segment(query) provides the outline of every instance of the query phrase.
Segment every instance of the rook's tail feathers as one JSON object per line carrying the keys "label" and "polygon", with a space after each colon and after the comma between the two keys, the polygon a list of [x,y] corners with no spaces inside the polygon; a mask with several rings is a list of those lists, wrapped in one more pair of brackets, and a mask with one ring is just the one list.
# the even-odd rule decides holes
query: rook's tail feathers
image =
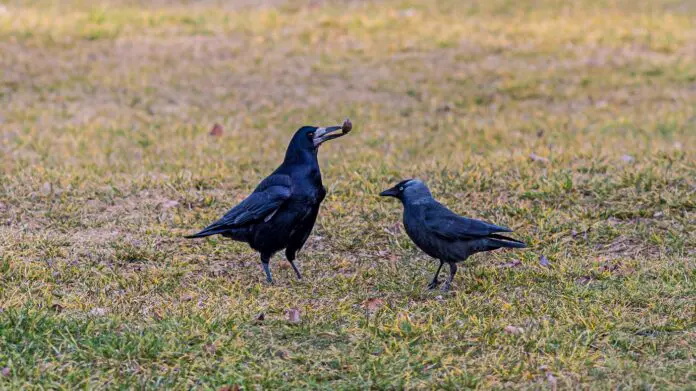
{"label": "rook's tail feathers", "polygon": [[226,229],[221,227],[208,227],[197,233],[196,234],[184,236],[184,238],[191,239],[196,238],[200,238],[209,236],[222,233],[226,231]]}
{"label": "rook's tail feathers", "polygon": [[501,247],[510,248],[525,248],[528,246],[524,242],[498,234],[491,234],[487,236],[492,242]]}

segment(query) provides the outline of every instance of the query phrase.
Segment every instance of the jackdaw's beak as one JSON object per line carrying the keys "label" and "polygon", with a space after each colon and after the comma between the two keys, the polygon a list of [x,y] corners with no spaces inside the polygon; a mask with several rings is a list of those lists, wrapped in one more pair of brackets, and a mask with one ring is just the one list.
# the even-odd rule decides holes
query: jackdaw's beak
{"label": "jackdaw's beak", "polygon": [[[315,148],[317,147],[326,141],[344,136],[352,130],[352,124],[349,119],[346,119],[342,126],[321,127],[316,130],[313,139],[313,143]],[[339,133],[335,132],[342,131]]]}
{"label": "jackdaw's beak", "polygon": [[397,189],[395,188],[391,188],[381,192],[379,195],[384,197],[385,196],[397,197],[399,193]]}

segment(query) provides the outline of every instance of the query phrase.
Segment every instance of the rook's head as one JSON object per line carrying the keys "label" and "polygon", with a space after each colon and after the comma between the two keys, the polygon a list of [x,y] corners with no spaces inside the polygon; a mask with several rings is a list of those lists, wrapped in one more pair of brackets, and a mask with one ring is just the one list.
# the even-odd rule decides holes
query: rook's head
{"label": "rook's head", "polygon": [[338,138],[350,132],[352,128],[352,124],[347,118],[341,126],[320,127],[310,126],[305,126],[297,130],[290,144],[290,148],[299,148],[299,149],[316,151],[320,145],[329,140]]}
{"label": "rook's head", "polygon": [[400,182],[393,187],[385,190],[379,194],[382,196],[387,196],[394,197],[404,202],[411,202],[423,199],[430,199],[432,196],[427,186],[421,181],[417,179],[408,179]]}

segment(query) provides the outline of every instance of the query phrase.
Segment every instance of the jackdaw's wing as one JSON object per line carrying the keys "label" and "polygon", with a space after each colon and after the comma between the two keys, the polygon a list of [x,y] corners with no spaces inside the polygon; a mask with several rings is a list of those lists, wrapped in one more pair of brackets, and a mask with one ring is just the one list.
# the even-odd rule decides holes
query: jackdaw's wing
{"label": "jackdaw's wing", "polygon": [[427,206],[425,210],[424,217],[425,226],[430,232],[443,239],[451,241],[456,240],[466,240],[476,238],[484,237],[497,232],[513,232],[508,228],[478,220],[463,217],[456,214],[439,203],[434,203]]}

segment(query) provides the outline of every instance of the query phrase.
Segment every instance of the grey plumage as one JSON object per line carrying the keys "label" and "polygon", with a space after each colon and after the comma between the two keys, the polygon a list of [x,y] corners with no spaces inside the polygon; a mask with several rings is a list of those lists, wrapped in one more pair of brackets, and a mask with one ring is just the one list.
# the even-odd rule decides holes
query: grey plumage
{"label": "grey plumage", "polygon": [[448,290],[457,270],[457,263],[465,261],[469,256],[479,252],[495,250],[501,248],[523,248],[527,246],[522,242],[499,233],[513,232],[509,228],[477,220],[459,216],[434,199],[429,189],[422,181],[415,179],[401,181],[395,186],[380,193],[381,196],[389,196],[397,198],[402,202],[404,208],[403,221],[407,234],[421,250],[432,257],[440,260],[440,265],[428,288],[433,289],[438,285],[438,276],[443,263],[447,263],[450,268],[450,275],[441,290]]}

